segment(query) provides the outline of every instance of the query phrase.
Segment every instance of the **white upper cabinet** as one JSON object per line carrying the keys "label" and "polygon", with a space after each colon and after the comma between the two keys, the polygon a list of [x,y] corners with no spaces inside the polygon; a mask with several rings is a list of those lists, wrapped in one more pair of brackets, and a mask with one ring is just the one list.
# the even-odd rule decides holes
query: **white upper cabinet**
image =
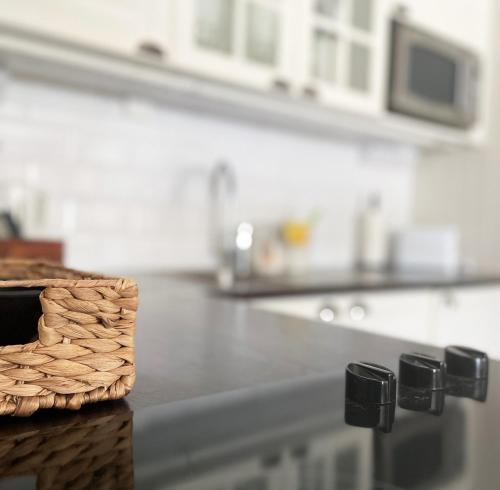
{"label": "white upper cabinet", "polygon": [[388,20],[385,16],[386,0],[301,0],[299,42],[296,43],[297,55],[297,77],[299,89],[304,96],[313,98],[324,104],[342,108],[376,112],[382,108],[382,77],[385,60],[387,26]]}
{"label": "white upper cabinet", "polygon": [[177,0],[175,6],[176,28],[172,64],[199,74],[217,78],[224,81],[242,84],[256,88],[267,89],[275,88],[288,91],[293,77],[292,66],[293,54],[288,50],[293,41],[294,0]]}
{"label": "white upper cabinet", "polygon": [[[209,90],[218,91],[215,98],[236,106],[256,107],[252,93],[221,91],[215,84],[202,88],[206,78],[256,90],[263,94],[280,92],[295,100],[309,100],[312,104],[283,107],[287,98],[276,98],[262,101],[256,112],[263,106],[288,123],[299,111],[307,128],[315,124],[324,129],[336,128],[352,130],[356,134],[380,134],[391,139],[402,137],[420,144],[432,144],[438,131],[424,122],[406,121],[406,125],[386,111],[390,41],[390,20],[399,6],[408,7],[408,21],[475,48],[481,54],[483,79],[488,71],[489,29],[489,0],[103,0],[0,0],[0,23],[116,53],[132,56],[144,54],[192,78],[201,97]],[[440,133],[444,141],[464,143],[462,135],[444,128]],[[316,107],[330,108],[337,110],[330,123],[328,114]],[[371,118],[365,116],[375,116],[380,123],[374,131]],[[489,99],[485,96],[482,105],[486,107]]]}
{"label": "white upper cabinet", "polygon": [[136,54],[142,46],[152,51],[165,50],[168,38],[170,0],[14,0],[0,0],[0,22],[59,38],[76,42],[125,54]]}
{"label": "white upper cabinet", "polygon": [[382,85],[387,46],[385,42],[388,25],[386,14],[387,0],[177,0],[175,11],[177,27],[171,61],[176,65],[204,75],[261,89],[276,89],[288,92],[297,97],[315,100],[320,104],[354,110],[377,112],[382,109],[383,99]]}

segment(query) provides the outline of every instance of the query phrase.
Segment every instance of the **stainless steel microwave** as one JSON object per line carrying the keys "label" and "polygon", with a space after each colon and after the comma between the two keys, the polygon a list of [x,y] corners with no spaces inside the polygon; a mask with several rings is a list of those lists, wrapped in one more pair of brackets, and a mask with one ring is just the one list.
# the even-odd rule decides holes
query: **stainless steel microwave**
{"label": "stainless steel microwave", "polygon": [[389,110],[417,118],[429,120],[446,125],[462,128],[467,128],[473,125],[476,119],[478,100],[479,61],[477,56],[469,50],[417,28],[395,19],[392,23],[392,44],[390,78],[388,100]]}

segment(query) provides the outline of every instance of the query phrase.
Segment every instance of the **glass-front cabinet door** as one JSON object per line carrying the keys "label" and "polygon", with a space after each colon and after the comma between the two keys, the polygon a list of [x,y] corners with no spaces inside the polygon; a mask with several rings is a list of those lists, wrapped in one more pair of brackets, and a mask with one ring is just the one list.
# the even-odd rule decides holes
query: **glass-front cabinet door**
{"label": "glass-front cabinet door", "polygon": [[297,42],[298,76],[298,86],[303,96],[314,99],[323,104],[342,108],[366,111],[378,111],[382,102],[382,90],[383,75],[380,70],[385,52],[383,30],[388,28],[384,24],[379,8],[384,8],[386,0],[300,0],[302,11],[300,15],[301,23],[300,38]]}
{"label": "glass-front cabinet door", "polygon": [[293,42],[292,25],[296,0],[177,0],[176,9],[177,27],[174,63],[191,71],[218,79],[263,89],[277,88],[283,90],[288,90],[291,83],[293,53],[288,49]]}

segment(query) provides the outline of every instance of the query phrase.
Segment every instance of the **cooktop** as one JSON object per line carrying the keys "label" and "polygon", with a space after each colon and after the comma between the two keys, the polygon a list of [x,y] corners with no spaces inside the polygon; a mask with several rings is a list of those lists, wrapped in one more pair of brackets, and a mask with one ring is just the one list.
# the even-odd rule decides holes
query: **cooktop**
{"label": "cooktop", "polygon": [[39,488],[101,488],[253,490],[473,489],[477,490],[498,488],[500,477],[500,425],[498,419],[500,404],[500,364],[476,352],[452,347],[439,360],[417,353],[402,353],[396,373],[367,360],[350,362],[344,371],[277,384],[149,407],[132,412],[125,401],[95,404],[76,413],[46,411],[27,419],[0,419],[0,488],[16,489]]}

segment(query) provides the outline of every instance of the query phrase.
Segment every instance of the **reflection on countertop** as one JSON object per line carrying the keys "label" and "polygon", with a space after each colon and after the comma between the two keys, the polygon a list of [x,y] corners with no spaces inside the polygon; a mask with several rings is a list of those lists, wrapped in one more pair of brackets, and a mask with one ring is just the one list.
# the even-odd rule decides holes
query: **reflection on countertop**
{"label": "reflection on countertop", "polygon": [[134,489],[132,450],[132,413],[125,401],[99,403],[92,406],[87,406],[76,412],[49,410],[40,412],[27,419],[4,417],[0,420],[0,488],[15,490],[36,488],[42,490],[69,488],[91,488],[96,489],[107,488]]}
{"label": "reflection on countertop", "polygon": [[[43,412],[30,419],[3,419],[0,428],[0,487],[16,490],[32,488],[60,488],[216,489],[239,490],[347,490],[442,489],[455,490],[495,488],[500,476],[500,468],[496,460],[500,443],[500,428],[495,422],[500,391],[496,387],[486,403],[454,396],[450,397],[441,416],[397,408],[394,427],[391,433],[344,424],[344,376],[331,373],[277,384],[138,409],[132,413],[125,402],[104,402],[84,409],[77,413]],[[500,365],[494,361],[492,367],[493,387],[500,372]]]}

